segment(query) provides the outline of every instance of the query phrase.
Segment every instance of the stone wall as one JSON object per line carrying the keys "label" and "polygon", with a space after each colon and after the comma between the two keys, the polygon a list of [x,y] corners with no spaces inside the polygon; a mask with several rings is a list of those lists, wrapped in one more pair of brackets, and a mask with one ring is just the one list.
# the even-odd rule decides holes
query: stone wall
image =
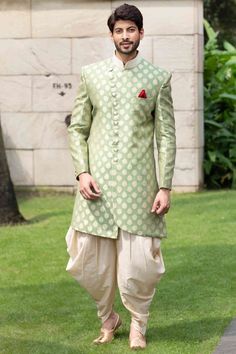
{"label": "stone wall", "polygon": [[[13,182],[19,186],[32,186],[70,187],[75,185],[74,171],[68,147],[66,128],[64,124],[64,118],[71,111],[76,94],[81,66],[110,56],[114,48],[109,36],[106,21],[112,9],[123,3],[122,1],[47,0],[18,0],[0,1],[0,111],[6,149]],[[176,119],[178,151],[174,179],[174,189],[181,191],[196,191],[202,183],[203,125],[203,64],[203,30],[202,25],[203,15],[203,0],[160,0],[155,1],[126,1],[138,6],[144,15],[145,37],[139,50],[146,59],[173,72],[172,87]]]}

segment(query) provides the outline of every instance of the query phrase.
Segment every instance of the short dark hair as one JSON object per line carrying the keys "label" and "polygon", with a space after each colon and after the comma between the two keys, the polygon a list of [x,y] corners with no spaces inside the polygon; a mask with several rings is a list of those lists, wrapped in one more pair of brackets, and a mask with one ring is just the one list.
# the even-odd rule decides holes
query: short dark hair
{"label": "short dark hair", "polygon": [[136,6],[127,4],[126,3],[116,8],[113,12],[108,19],[107,24],[109,28],[109,30],[113,33],[115,22],[119,20],[129,20],[134,22],[140,31],[143,27],[143,17],[140,11]]}

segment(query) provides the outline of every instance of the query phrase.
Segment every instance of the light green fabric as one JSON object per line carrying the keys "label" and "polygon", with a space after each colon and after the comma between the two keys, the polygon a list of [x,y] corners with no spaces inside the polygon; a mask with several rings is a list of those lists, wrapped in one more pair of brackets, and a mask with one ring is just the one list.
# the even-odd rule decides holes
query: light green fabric
{"label": "light green fabric", "polygon": [[[72,220],[72,227],[83,232],[106,237],[117,238],[118,227],[131,233],[145,236],[166,237],[166,229],[164,217],[151,213],[151,208],[158,189],[155,166],[154,153],[154,132],[156,139],[160,174],[159,181],[159,187],[171,188],[174,166],[176,145],[175,140],[175,126],[170,84],[171,74],[165,70],[154,66],[139,56],[122,67],[123,63],[116,58],[111,58],[82,68],[81,81],[72,114],[71,124],[68,129],[70,141],[70,146],[75,168],[76,174],[87,171],[92,175],[102,191],[101,197],[96,200],[85,200],[78,191],[75,202]],[[144,89],[148,98],[138,98],[139,94]]]}

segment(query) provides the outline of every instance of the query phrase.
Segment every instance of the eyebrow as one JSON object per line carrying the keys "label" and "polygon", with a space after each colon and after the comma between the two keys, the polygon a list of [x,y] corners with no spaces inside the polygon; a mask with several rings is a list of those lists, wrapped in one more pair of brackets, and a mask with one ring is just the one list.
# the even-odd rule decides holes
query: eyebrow
{"label": "eyebrow", "polygon": [[[128,27],[125,29],[135,28],[137,27],[133,25]],[[119,29],[123,30],[123,28],[119,27],[115,27],[115,30]]]}

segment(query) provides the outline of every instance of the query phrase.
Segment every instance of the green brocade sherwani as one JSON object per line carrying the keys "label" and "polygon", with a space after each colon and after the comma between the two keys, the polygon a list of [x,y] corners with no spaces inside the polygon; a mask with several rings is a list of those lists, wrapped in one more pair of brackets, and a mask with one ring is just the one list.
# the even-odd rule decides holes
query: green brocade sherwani
{"label": "green brocade sherwani", "polygon": [[[81,79],[72,115],[71,123],[68,129],[72,156],[74,163],[76,175],[86,171],[92,175],[101,190],[101,197],[95,200],[85,200],[78,190],[75,202],[71,226],[78,231],[105,237],[118,238],[118,227],[134,234],[161,238],[166,236],[166,229],[164,217],[151,212],[151,208],[159,188],[171,188],[174,166],[176,146],[174,117],[170,83],[171,75],[168,71],[155,66],[139,56],[124,65],[114,54],[114,57],[82,68]],[[155,136],[158,152],[159,176],[159,187],[157,181],[154,154],[154,136]],[[137,96],[145,89],[146,98]]]}

